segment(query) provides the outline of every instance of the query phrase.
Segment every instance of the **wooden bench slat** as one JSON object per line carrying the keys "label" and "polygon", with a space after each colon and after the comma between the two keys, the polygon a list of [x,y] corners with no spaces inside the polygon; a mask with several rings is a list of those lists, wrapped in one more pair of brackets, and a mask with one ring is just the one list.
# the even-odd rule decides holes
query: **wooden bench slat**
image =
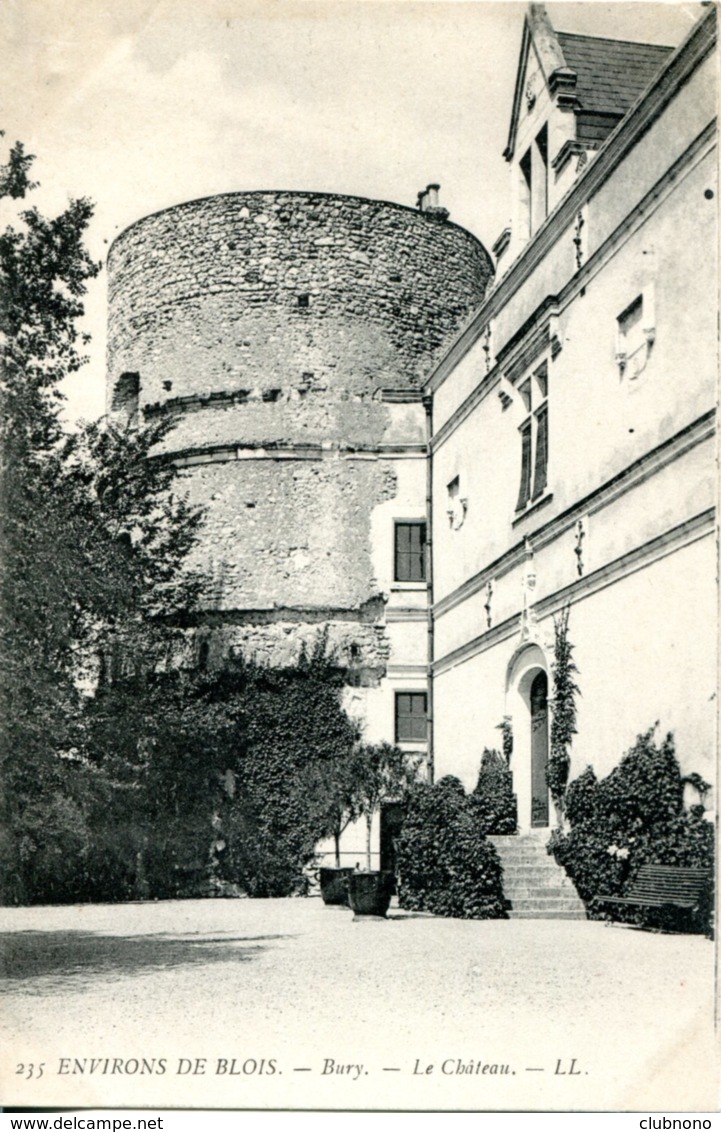
{"label": "wooden bench slat", "polygon": [[692,867],[657,865],[642,865],[627,893],[623,896],[599,895],[594,900],[600,903],[643,906],[651,908],[676,908],[690,912],[697,908],[711,876],[705,870]]}

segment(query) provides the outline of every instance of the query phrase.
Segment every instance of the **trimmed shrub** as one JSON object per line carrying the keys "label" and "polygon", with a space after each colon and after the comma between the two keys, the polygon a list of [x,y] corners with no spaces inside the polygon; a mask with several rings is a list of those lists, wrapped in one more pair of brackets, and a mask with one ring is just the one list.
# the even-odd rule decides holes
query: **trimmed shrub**
{"label": "trimmed shrub", "polygon": [[[591,904],[595,897],[623,895],[643,864],[679,865],[706,869],[711,879],[713,874],[715,832],[712,824],[704,819],[702,806],[683,809],[683,782],[675,753],[673,738],[670,734],[658,745],[655,741],[653,728],[638,737],[635,744],[606,778],[598,781],[591,767],[568,786],[565,803],[566,815],[571,828],[569,832],[554,831],[547,848],[572,879],[591,916],[602,919],[608,914],[602,907]],[[616,907],[613,915],[638,922],[641,915],[637,909]],[[705,905],[705,928],[709,928],[712,903],[710,886]],[[644,922],[649,920],[649,914],[643,914]]]}
{"label": "trimmed shrub", "polygon": [[486,834],[502,835],[515,833],[517,828],[517,802],[513,791],[512,774],[503,755],[496,750],[485,748],[482,757],[478,780],[472,795],[477,801],[479,810],[483,813],[484,830]]}
{"label": "trimmed shrub", "polygon": [[449,775],[434,785],[418,784],[411,793],[401,834],[397,844],[397,865],[400,878],[399,903],[401,908],[431,912],[440,916],[478,919],[506,917],[502,886],[502,869],[496,850],[485,838],[485,811],[482,801],[472,795],[468,796],[459,780]]}

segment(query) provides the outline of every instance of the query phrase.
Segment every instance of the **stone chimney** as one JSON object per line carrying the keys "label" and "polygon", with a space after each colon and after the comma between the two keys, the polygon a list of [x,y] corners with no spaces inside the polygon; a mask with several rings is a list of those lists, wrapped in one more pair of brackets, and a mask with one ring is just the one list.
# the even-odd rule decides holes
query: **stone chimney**
{"label": "stone chimney", "polygon": [[439,184],[428,184],[426,189],[418,193],[417,198],[417,207],[423,214],[431,216],[440,220],[446,220],[449,216],[449,211],[438,204]]}

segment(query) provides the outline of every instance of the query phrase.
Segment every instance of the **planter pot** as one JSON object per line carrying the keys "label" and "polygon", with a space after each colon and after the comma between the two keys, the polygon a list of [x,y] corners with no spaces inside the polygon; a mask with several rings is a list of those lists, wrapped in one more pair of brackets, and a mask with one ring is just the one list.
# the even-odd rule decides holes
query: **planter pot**
{"label": "planter pot", "polygon": [[353,872],[353,867],[320,867],[320,883],[322,899],[325,904],[331,906],[348,906],[348,879]]}
{"label": "planter pot", "polygon": [[348,881],[348,903],[355,914],[354,918],[365,917],[372,917],[385,919],[395,885],[395,877],[393,873],[388,871],[380,871],[362,872],[352,871]]}

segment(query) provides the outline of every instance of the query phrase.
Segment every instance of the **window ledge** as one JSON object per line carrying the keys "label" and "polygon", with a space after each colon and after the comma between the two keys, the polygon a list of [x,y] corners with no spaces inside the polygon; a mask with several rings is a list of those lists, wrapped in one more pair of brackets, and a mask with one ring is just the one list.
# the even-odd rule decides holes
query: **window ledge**
{"label": "window ledge", "polygon": [[519,513],[512,523],[513,529],[527,518],[542,509],[553,500],[553,492],[548,492],[542,496],[523,511]]}
{"label": "window ledge", "polygon": [[391,586],[391,592],[405,592],[412,591],[421,592],[426,591],[429,583],[425,582],[394,582]]}

